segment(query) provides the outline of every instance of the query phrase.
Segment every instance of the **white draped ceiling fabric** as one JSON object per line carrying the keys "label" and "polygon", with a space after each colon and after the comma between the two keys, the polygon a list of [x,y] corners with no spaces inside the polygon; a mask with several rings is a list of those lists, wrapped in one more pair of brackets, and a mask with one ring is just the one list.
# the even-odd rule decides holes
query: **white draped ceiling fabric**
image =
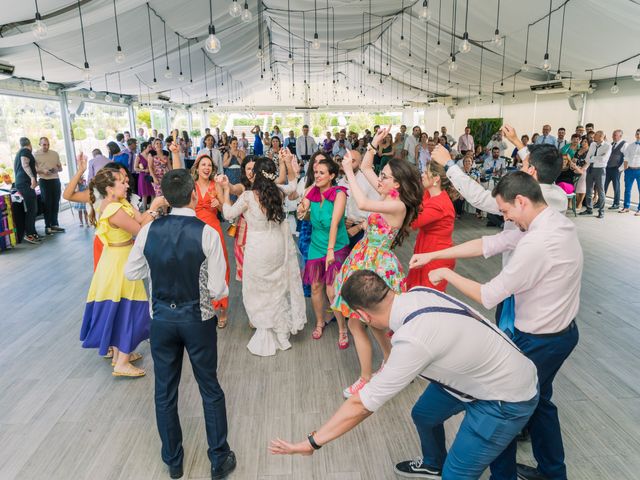
{"label": "white draped ceiling fabric", "polygon": [[[465,27],[466,0],[429,0],[430,18],[427,23],[418,18],[424,2],[417,0],[264,0],[260,8],[255,0],[247,0],[253,19],[248,23],[227,13],[232,0],[213,0],[213,22],[222,46],[217,54],[204,54],[209,22],[209,0],[149,0],[157,83],[154,87],[146,1],[140,0],[116,0],[120,44],[125,55],[124,63],[115,63],[117,41],[113,0],[81,0],[88,62],[91,68],[91,86],[97,91],[107,90],[133,97],[160,94],[170,97],[172,102],[192,105],[208,101],[212,105],[241,107],[266,105],[309,106],[321,104],[360,105],[400,105],[409,102],[424,102],[433,97],[465,97],[529,89],[530,85],[552,79],[558,69],[563,13],[565,20],[560,68],[562,77],[580,80],[614,78],[618,61],[631,58],[618,66],[618,78],[634,74],[640,59],[640,3],[636,0],[553,0],[548,51],[551,65],[549,74],[540,68],[546,49],[549,4],[543,1],[505,0],[500,1],[499,30],[505,41],[504,48],[491,43],[496,27],[498,0],[470,0],[466,25],[472,49],[469,53],[458,52]],[[3,7],[0,46],[0,62],[15,65],[15,77],[39,81],[41,76],[36,40],[41,48],[45,79],[69,90],[90,88],[83,76],[84,57],[77,0],[40,0],[37,4],[49,31],[45,38],[37,41],[30,29],[36,12],[33,0],[26,0]],[[451,72],[447,65],[455,27],[454,47],[458,68]],[[520,71],[525,55],[528,29],[528,72]],[[321,48],[311,48],[316,28]],[[185,81],[178,81],[180,57]],[[262,60],[256,55],[260,43],[265,51]],[[165,79],[167,60],[173,77]],[[165,25],[168,50],[165,58]],[[607,65],[613,65],[593,72],[587,71]]]}

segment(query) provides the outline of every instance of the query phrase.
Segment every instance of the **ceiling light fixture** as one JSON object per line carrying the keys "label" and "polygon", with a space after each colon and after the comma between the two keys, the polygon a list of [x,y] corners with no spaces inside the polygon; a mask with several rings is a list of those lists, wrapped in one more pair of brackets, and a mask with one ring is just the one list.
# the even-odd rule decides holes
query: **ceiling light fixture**
{"label": "ceiling light fixture", "polygon": [[237,0],[233,0],[230,6],[229,7],[229,15],[234,18],[240,17],[242,13],[242,9],[240,5],[238,4]]}
{"label": "ceiling light fixture", "polygon": [[242,21],[246,23],[250,22],[252,19],[252,13],[249,9],[249,8],[247,0],[245,0],[244,7],[241,16]]}
{"label": "ceiling light fixture", "polygon": [[550,4],[548,18],[548,24],[546,44],[546,48],[543,62],[541,68],[546,71],[550,70],[549,53],[549,46],[550,28],[552,9],[552,4],[553,0],[550,0]]}
{"label": "ceiling light fixture", "polygon": [[46,24],[42,20],[41,14],[40,14],[37,0],[35,0],[35,5],[36,9],[35,20],[31,27],[32,32],[36,39],[41,40],[45,38],[48,33],[48,29]]}
{"label": "ceiling light fixture", "polygon": [[38,50],[39,59],[41,71],[41,80],[39,83],[39,88],[44,91],[46,91],[49,89],[49,85],[45,78],[43,69],[43,65],[41,53],[41,50],[38,44],[35,44]]}
{"label": "ceiling light fixture", "polygon": [[469,38],[468,33],[468,18],[469,4],[469,0],[466,1],[465,18],[465,30],[463,34],[463,40],[460,45],[460,49],[461,53],[468,53],[471,51],[471,47],[470,43],[468,39]]}
{"label": "ceiling light fixture", "polygon": [[169,65],[168,54],[167,34],[166,33],[166,22],[163,20],[164,37],[165,51],[166,67],[164,75],[164,78],[169,79],[171,79],[173,75]]}
{"label": "ceiling light fixture", "polygon": [[85,41],[84,28],[80,0],[77,0],[81,30],[84,59],[83,73],[85,81],[89,81],[91,77],[92,73],[87,59],[86,48],[86,43]]}
{"label": "ceiling light fixture", "polygon": [[155,65],[155,58],[154,54],[153,41],[151,23],[151,16],[150,7],[148,3],[147,4],[148,22],[150,39],[151,55],[152,59],[153,81],[151,85],[154,87],[157,86],[157,81]]}
{"label": "ceiling light fixture", "polygon": [[[210,10],[210,23],[208,29],[209,34],[207,39],[205,42],[205,49],[210,53],[215,54],[219,52],[221,48],[221,42],[215,34],[215,28],[213,22],[213,0],[210,0],[209,4]],[[237,1],[232,2],[237,5]]]}
{"label": "ceiling light fixture", "polygon": [[503,41],[502,37],[500,34],[499,28],[500,10],[500,4],[501,2],[502,1],[498,0],[497,11],[496,30],[495,28],[494,36],[492,40],[492,43],[497,47],[501,46]]}
{"label": "ceiling light fixture", "polygon": [[117,44],[116,52],[115,57],[115,61],[118,65],[125,61],[125,55],[122,50],[121,43],[120,45],[119,31],[117,15],[116,4],[116,0],[113,0],[114,16],[116,32]]}
{"label": "ceiling light fixture", "polygon": [[428,6],[428,0],[423,0],[423,3],[419,13],[419,19],[426,23],[431,18],[431,14],[429,9]]}

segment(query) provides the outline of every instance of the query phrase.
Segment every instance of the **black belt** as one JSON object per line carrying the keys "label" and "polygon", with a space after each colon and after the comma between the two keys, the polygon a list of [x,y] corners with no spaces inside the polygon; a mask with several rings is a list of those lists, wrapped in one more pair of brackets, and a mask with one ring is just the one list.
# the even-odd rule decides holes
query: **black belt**
{"label": "black belt", "polygon": [[640,170],[640,167],[628,167],[627,170]]}
{"label": "black belt", "polygon": [[519,331],[521,333],[535,337],[544,338],[557,337],[565,334],[573,329],[578,327],[573,319],[567,327],[562,330],[557,332],[538,334],[531,333]]}

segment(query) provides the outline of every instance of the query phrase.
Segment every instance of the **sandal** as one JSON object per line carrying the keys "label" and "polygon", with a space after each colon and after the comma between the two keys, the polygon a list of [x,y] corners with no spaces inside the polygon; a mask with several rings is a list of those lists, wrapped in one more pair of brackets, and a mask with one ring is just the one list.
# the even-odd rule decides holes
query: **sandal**
{"label": "sandal", "polygon": [[[129,354],[129,363],[133,363],[142,359],[143,358],[142,354],[141,354],[137,352],[131,352],[133,353]],[[112,360],[111,365],[113,367],[115,367],[116,364],[117,363]]]}
{"label": "sandal", "polygon": [[324,326],[316,326],[314,330],[313,329],[312,338],[315,340],[317,340],[321,338],[323,334]]}
{"label": "sandal", "polygon": [[619,209],[619,213],[628,213],[630,211],[629,208],[624,208],[620,210]]}
{"label": "sandal", "polygon": [[104,357],[102,358],[109,359],[113,358],[113,348],[111,347],[109,347],[106,355],[102,356]]}
{"label": "sandal", "polygon": [[122,371],[116,371],[115,368],[111,374],[115,377],[123,377],[136,378],[141,377],[146,375],[146,374],[145,370],[139,369],[135,367],[132,366],[130,369]]}
{"label": "sandal", "polygon": [[348,348],[349,346],[349,339],[347,330],[343,331],[340,331],[339,334],[338,345],[339,349],[343,350]]}

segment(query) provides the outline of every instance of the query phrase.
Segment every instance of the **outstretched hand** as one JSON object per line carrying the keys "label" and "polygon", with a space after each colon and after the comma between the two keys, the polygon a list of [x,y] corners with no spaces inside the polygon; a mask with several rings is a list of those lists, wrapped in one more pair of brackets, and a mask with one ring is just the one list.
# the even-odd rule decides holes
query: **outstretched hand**
{"label": "outstretched hand", "polygon": [[169,149],[172,153],[177,155],[180,151],[180,148],[177,142],[173,141],[169,146]]}
{"label": "outstretched hand", "polygon": [[501,128],[500,130],[503,136],[513,144],[516,146],[521,143],[514,128],[510,125],[504,124]]}
{"label": "outstretched hand", "polygon": [[351,150],[347,150],[341,162],[343,169],[345,173],[354,171],[353,170],[353,159],[352,155]]}
{"label": "outstretched hand", "polygon": [[269,445],[269,452],[274,455],[293,455],[297,454],[305,456],[311,456],[315,451],[308,441],[305,441],[293,444],[278,438],[279,439],[272,440]]}
{"label": "outstretched hand", "polygon": [[409,269],[414,269],[419,268],[431,262],[432,260],[430,253],[424,253],[420,254],[414,254],[411,258],[409,264]]}
{"label": "outstretched hand", "polygon": [[78,172],[84,173],[85,170],[86,172],[87,164],[87,159],[86,154],[85,156],[83,152],[80,152],[77,157],[77,168]]}
{"label": "outstretched hand", "polygon": [[371,142],[371,145],[375,148],[377,148],[385,137],[387,136],[391,129],[391,125],[387,126],[389,127],[380,127]]}

